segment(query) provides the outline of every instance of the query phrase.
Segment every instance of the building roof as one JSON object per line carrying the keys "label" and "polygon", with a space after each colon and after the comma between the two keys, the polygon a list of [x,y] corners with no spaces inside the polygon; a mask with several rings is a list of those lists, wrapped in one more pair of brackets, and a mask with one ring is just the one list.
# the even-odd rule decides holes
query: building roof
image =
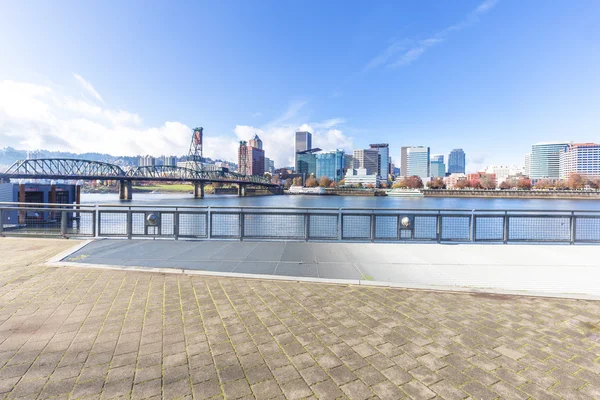
{"label": "building roof", "polygon": [[254,134],[254,135],[251,140],[256,140],[261,141],[261,140],[257,134]]}

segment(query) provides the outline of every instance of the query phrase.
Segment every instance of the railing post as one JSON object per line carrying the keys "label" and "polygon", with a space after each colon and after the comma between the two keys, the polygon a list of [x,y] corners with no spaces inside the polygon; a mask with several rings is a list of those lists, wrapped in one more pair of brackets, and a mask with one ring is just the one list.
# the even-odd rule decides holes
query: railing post
{"label": "railing post", "polygon": [[575,243],[576,239],[576,217],[574,212],[571,212],[570,221],[570,244],[572,245]]}
{"label": "railing post", "polygon": [[173,227],[174,239],[177,240],[178,240],[179,236],[179,213],[177,207],[174,212],[174,217]]}
{"label": "railing post", "polygon": [[68,211],[66,210],[62,210],[61,213],[61,235],[66,237],[68,232]]}
{"label": "railing post", "polygon": [[503,236],[503,240],[504,244],[507,244],[509,239],[509,220],[508,211],[505,211],[503,229],[504,227]]}
{"label": "railing post", "polygon": [[127,237],[128,239],[132,239],[132,214],[131,207],[129,207],[129,208],[127,211],[127,216],[126,229]]}
{"label": "railing post", "polygon": [[210,239],[211,237],[212,223],[212,215],[210,207],[210,205],[207,209],[207,221],[206,225],[207,233],[207,239]]}
{"label": "railing post", "polygon": [[471,233],[470,238],[471,242],[475,242],[476,240],[476,225],[475,210],[472,210],[471,215],[471,221],[470,219],[471,225],[470,223],[471,229]]}
{"label": "railing post", "polygon": [[3,211],[1,207],[0,210],[0,237],[3,236]]}
{"label": "railing post", "polygon": [[438,243],[441,243],[442,235],[442,218],[441,211],[438,211],[436,227],[436,239]]}
{"label": "railing post", "polygon": [[95,204],[94,211],[94,237],[97,238],[99,237],[100,233],[100,217],[99,208],[98,204]]}
{"label": "railing post", "polygon": [[373,212],[373,210],[371,210],[370,223],[370,238],[371,242],[374,242],[375,241],[376,231],[376,226],[375,228],[376,220],[375,215]]}
{"label": "railing post", "polygon": [[338,234],[338,241],[342,241],[343,237],[343,216],[342,209],[340,208],[338,208],[338,218],[337,222]]}
{"label": "railing post", "polygon": [[308,242],[309,241],[310,233],[310,216],[307,209],[307,211],[304,215],[304,227],[305,233],[304,231],[305,241]]}
{"label": "railing post", "polygon": [[244,231],[244,214],[243,209],[240,210],[239,223],[240,237],[240,241],[243,241]]}

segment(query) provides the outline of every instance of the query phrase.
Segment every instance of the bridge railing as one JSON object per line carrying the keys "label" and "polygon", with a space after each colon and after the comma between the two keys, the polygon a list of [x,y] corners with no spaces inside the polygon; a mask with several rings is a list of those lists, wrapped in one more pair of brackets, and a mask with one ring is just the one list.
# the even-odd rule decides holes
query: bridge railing
{"label": "bridge railing", "polygon": [[228,207],[147,205],[134,206],[112,205],[87,205],[0,203],[0,235],[94,236],[100,237],[226,240],[289,240],[312,241],[412,242],[513,243],[600,243],[600,210],[513,210],[415,209],[315,208]]}

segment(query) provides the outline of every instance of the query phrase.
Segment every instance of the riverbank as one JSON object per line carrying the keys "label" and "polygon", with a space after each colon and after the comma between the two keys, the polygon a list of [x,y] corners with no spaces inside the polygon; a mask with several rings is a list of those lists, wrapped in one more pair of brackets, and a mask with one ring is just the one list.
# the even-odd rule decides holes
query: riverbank
{"label": "riverbank", "polygon": [[600,191],[576,191],[568,190],[564,191],[548,190],[469,190],[465,189],[461,190],[437,189],[425,189],[421,191],[425,197],[474,198],[502,198],[525,199],[567,199],[600,200]]}

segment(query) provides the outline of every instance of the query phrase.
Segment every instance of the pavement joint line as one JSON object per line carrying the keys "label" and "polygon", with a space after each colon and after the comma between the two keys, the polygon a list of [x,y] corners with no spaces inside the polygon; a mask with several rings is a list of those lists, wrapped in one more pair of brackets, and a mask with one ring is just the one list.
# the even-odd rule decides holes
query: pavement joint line
{"label": "pavement joint line", "polygon": [[438,292],[490,294],[520,296],[525,297],[570,299],[581,300],[600,300],[600,296],[587,294],[569,293],[552,293],[540,291],[523,291],[495,288],[460,286],[412,284],[406,284],[391,282],[350,279],[337,279],[310,277],[302,277],[266,274],[259,274],[195,270],[180,268],[137,266],[128,266],[109,264],[95,264],[66,261],[57,261],[55,262],[45,262],[48,267],[74,267],[143,272],[151,272],[169,274],[180,274],[197,275],[251,279],[322,283],[346,285],[352,285],[386,287],[398,289],[421,290]]}

